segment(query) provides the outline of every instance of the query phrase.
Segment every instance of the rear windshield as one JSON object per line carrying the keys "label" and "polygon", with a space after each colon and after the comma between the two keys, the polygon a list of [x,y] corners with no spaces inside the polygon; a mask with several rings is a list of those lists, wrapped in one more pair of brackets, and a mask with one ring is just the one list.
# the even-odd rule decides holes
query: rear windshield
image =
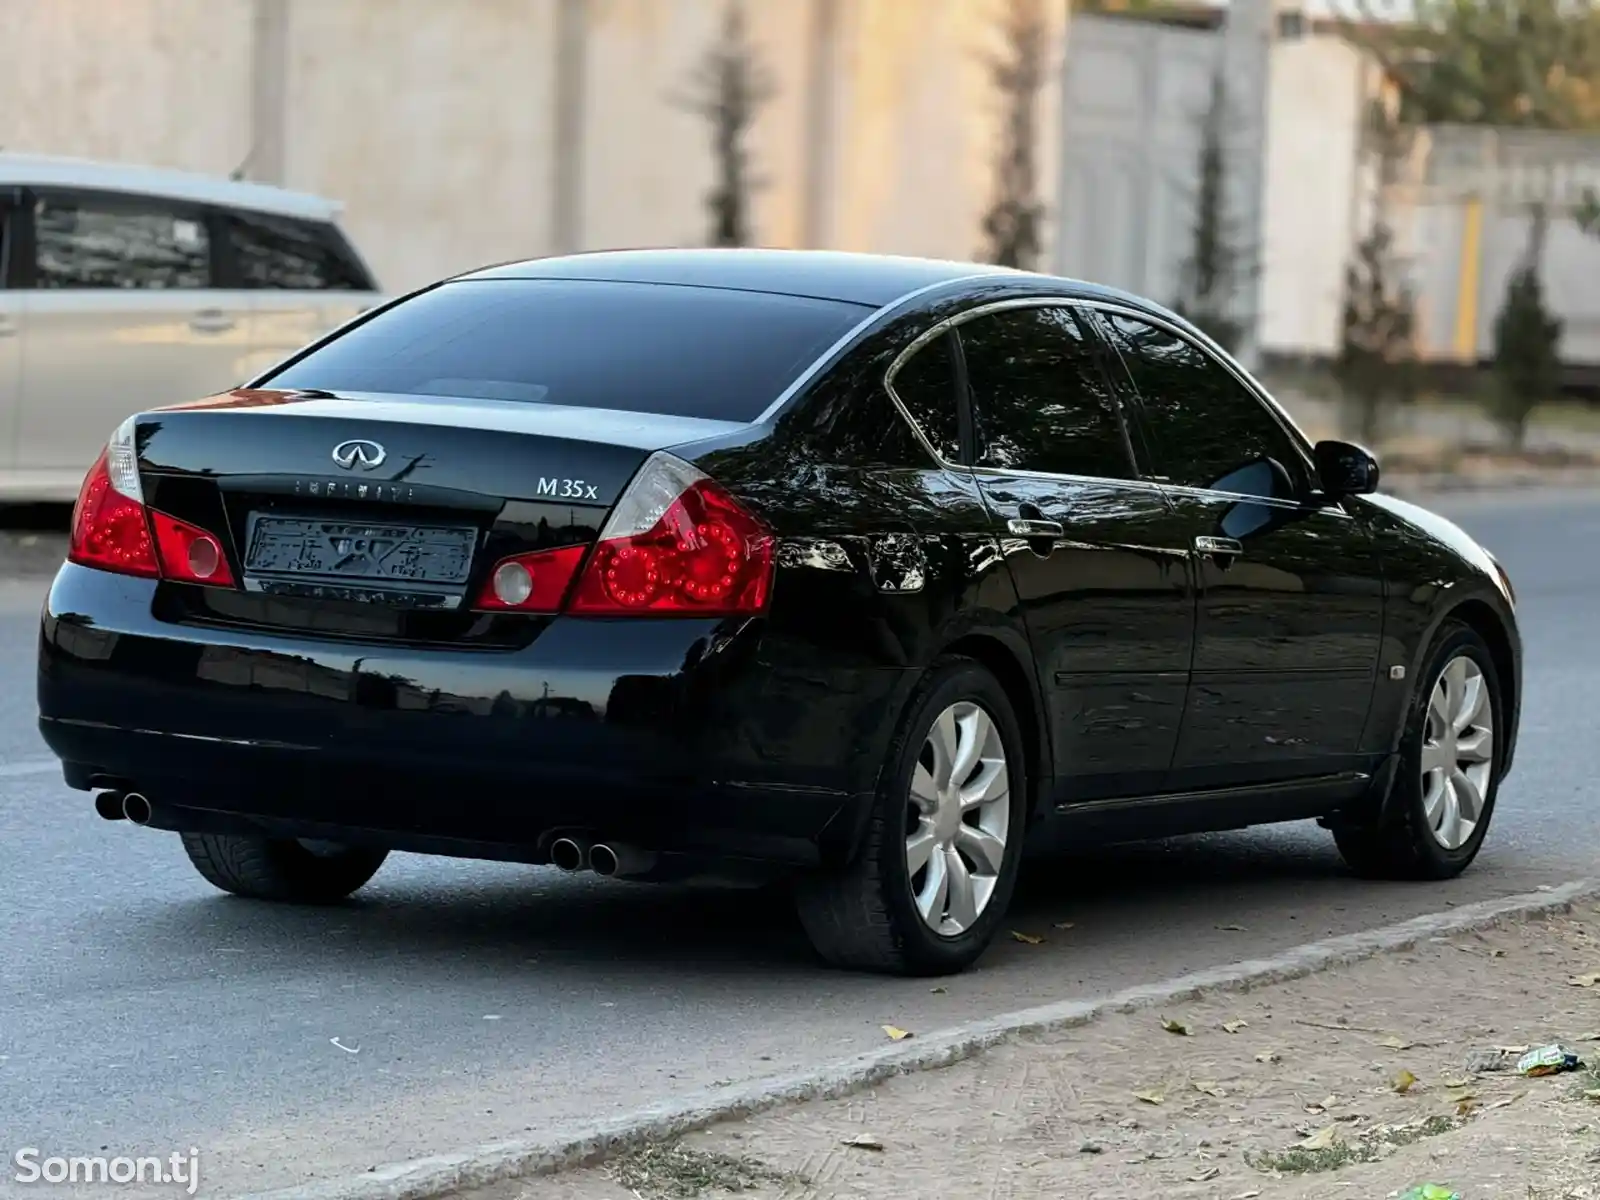
{"label": "rear windshield", "polygon": [[861,306],[834,301],[686,286],[558,280],[466,280],[435,287],[370,318],[263,381],[263,386],[286,389],[419,394],[602,408],[744,422],[754,420],[817,357],[871,311]]}

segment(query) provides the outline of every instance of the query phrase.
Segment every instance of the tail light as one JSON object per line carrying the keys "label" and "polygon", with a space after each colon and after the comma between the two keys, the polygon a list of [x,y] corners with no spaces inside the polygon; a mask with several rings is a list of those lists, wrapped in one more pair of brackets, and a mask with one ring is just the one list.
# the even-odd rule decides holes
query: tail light
{"label": "tail light", "polygon": [[593,616],[652,615],[714,616],[757,614],[765,609],[771,590],[774,544],[773,535],[722,488],[690,464],[659,451],[650,457],[623,495],[608,520],[568,603],[570,614]]}
{"label": "tail light", "polygon": [[233,575],[220,541],[214,534],[161,512],[148,509],[144,503],[134,442],[134,421],[130,418],[116,431],[86,477],[73,512],[68,560],[74,563],[120,574],[229,587],[234,586]]}
{"label": "tail light", "polygon": [[579,545],[512,556],[498,562],[488,576],[474,604],[475,609],[492,611],[548,613],[558,612],[584,557],[587,547]]}

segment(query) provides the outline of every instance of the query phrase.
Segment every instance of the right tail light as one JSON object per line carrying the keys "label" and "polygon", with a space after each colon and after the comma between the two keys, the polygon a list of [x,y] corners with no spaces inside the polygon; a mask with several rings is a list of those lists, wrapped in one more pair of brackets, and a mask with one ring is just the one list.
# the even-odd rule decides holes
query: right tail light
{"label": "right tail light", "polygon": [[648,458],[611,513],[568,602],[568,613],[586,616],[726,616],[759,614],[765,610],[773,587],[774,535],[719,485],[690,464],[662,451]]}

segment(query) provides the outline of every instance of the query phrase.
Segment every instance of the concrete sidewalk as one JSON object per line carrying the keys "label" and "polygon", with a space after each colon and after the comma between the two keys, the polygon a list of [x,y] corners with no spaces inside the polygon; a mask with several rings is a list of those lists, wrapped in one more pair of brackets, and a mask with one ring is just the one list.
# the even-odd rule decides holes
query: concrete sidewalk
{"label": "concrete sidewalk", "polygon": [[[951,1068],[894,1078],[861,1095],[781,1109],[629,1154],[596,1168],[459,1193],[459,1200],[652,1200],[700,1196],[885,1200],[908,1197],[1253,1200],[1373,1200],[1433,1182],[1467,1200],[1577,1200],[1600,1195],[1600,911],[1591,902],[1569,915],[1510,923],[1246,993],[1103,1018],[1082,1028],[1008,1044]],[[1591,1061],[1583,1070],[1527,1079],[1512,1069],[1489,1070],[1497,1048],[1520,1048],[1561,1040]]]}

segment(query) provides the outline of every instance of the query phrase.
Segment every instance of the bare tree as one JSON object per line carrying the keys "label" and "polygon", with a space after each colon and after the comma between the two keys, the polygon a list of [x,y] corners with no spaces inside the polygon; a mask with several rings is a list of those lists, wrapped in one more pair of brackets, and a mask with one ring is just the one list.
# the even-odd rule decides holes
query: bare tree
{"label": "bare tree", "polygon": [[995,165],[994,197],[981,225],[986,241],[979,257],[1000,265],[1028,269],[1036,267],[1042,248],[1042,225],[1046,210],[1039,199],[1037,154],[1040,100],[1049,74],[1050,33],[1043,0],[1008,0],[1003,27],[1006,46],[1004,52],[990,60],[991,77],[1002,104],[1002,125]]}
{"label": "bare tree", "polygon": [[743,0],[730,0],[725,7],[719,39],[708,49],[694,73],[689,94],[678,102],[681,107],[706,119],[711,131],[715,181],[706,198],[710,245],[729,247],[750,245],[753,195],[764,183],[753,173],[746,138],[762,108],[776,92],[770,72],[748,36]]}

